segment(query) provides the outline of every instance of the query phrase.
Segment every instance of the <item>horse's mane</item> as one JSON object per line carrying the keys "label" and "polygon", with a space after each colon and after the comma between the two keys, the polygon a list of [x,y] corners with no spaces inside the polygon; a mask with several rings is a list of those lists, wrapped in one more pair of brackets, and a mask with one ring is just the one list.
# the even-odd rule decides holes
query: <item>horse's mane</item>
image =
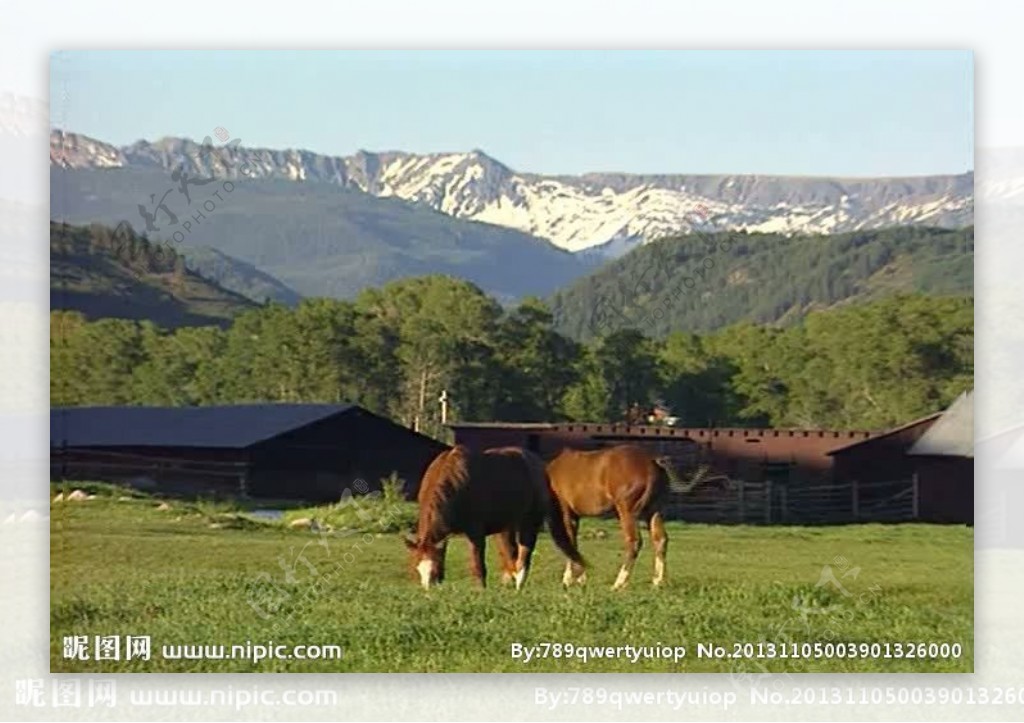
{"label": "horse's mane", "polygon": [[448,501],[454,492],[464,486],[469,481],[469,450],[460,444],[439,455],[431,462],[424,474],[418,498],[420,510],[417,532],[417,539],[421,542],[428,542],[427,538],[445,534],[447,530],[445,515]]}

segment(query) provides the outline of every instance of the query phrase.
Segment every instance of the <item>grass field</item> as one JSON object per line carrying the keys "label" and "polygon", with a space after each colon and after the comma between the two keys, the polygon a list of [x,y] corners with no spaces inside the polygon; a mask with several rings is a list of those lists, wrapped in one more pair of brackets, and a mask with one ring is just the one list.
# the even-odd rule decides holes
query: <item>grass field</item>
{"label": "grass field", "polygon": [[[499,586],[493,545],[489,545],[489,587],[481,592],[468,579],[466,543],[457,539],[449,547],[448,578],[443,586],[426,593],[410,577],[403,542],[386,520],[363,521],[361,532],[336,527],[329,535],[290,529],[283,523],[258,522],[216,506],[170,502],[171,509],[157,509],[158,499],[100,497],[51,505],[51,670],[55,672],[248,672],[426,671],[601,672],[970,672],[973,667],[973,530],[962,526],[872,525],[815,528],[669,525],[668,582],[662,589],[652,589],[650,545],[645,545],[628,589],[611,592],[621,553],[617,527],[612,521],[584,520],[579,545],[591,564],[587,586],[564,590],[560,583],[563,561],[545,534],[539,544],[531,577],[521,593]],[[775,642],[777,646],[831,641],[859,643],[961,643],[962,655],[958,659],[861,658],[699,658],[697,643],[720,644],[732,653],[734,643]],[[165,659],[161,646],[267,644],[339,645],[344,655],[334,660]],[[602,658],[556,657],[554,645],[527,663],[510,654],[514,645],[571,644],[578,646],[686,646],[685,658]],[[64,636],[121,636],[121,661],[64,659]],[[152,660],[124,660],[123,637],[151,635]],[[390,516],[405,524],[412,510],[403,506]]]}

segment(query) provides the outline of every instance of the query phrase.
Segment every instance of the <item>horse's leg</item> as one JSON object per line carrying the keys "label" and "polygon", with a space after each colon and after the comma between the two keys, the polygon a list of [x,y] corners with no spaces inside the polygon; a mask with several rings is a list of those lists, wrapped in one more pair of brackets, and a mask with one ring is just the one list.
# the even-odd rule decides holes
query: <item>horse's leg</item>
{"label": "horse's leg", "polygon": [[517,568],[516,559],[517,546],[515,530],[509,530],[499,534],[497,538],[499,553],[502,569],[502,584],[510,584],[515,580]]}
{"label": "horse's leg", "polygon": [[470,561],[471,567],[471,573],[481,587],[486,587],[486,571],[485,554],[486,536],[481,535],[468,538],[470,543],[471,549]]}
{"label": "horse's leg", "polygon": [[616,509],[621,526],[625,547],[623,562],[613,587],[615,590],[623,588],[627,582],[642,544],[633,511],[625,505],[618,505]]}
{"label": "horse's leg", "polygon": [[518,542],[515,579],[516,589],[521,589],[526,580],[531,563],[532,555],[537,539],[540,527],[543,523],[542,518],[524,526],[518,532]]}
{"label": "horse's leg", "polygon": [[448,539],[448,537],[438,545],[439,553],[439,570],[437,579],[439,583],[443,583],[445,578],[445,573]]}
{"label": "horse's leg", "polygon": [[654,511],[649,518],[649,528],[652,542],[654,549],[654,570],[653,585],[658,586],[664,582],[666,569],[665,560],[668,543],[668,537],[666,533],[662,516],[659,511]]}
{"label": "horse's leg", "polygon": [[[564,526],[571,542],[575,547],[577,544],[578,532],[580,519],[578,515],[567,506],[569,505],[563,505],[562,513]],[[577,575],[576,567],[571,560],[567,560],[565,570],[563,576],[563,585],[568,587],[575,582],[582,585],[585,581],[585,571],[581,572]]]}

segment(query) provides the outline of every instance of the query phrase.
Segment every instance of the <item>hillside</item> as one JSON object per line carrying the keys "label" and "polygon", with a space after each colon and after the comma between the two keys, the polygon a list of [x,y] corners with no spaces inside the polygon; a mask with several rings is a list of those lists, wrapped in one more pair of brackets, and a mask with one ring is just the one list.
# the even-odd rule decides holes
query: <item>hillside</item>
{"label": "hillside", "polygon": [[79,227],[50,223],[50,309],[75,310],[92,319],[110,317],[136,320],[150,320],[161,326],[172,327],[213,324],[224,325],[238,312],[258,306],[250,300],[224,289],[187,268],[183,257],[167,246],[155,244],[133,234],[114,233],[107,227]]}
{"label": "hillside", "polygon": [[[219,183],[191,188],[192,204],[188,206],[166,170],[148,168],[72,169],[53,165],[51,169],[51,219],[80,224],[98,222],[114,226],[125,219],[137,230],[145,227],[138,208],[142,203],[153,209],[150,193],[158,200],[170,189],[166,203],[179,222],[172,225],[162,211],[157,213],[158,238],[173,238],[176,231],[185,250],[207,246],[257,267],[303,296],[352,297],[363,289],[403,277],[441,273],[468,279],[505,303],[527,295],[547,295],[594,268],[593,262],[559,249],[548,242],[511,229],[453,218],[425,207],[320,182],[299,182],[275,180],[235,181],[230,193]],[[205,216],[185,230],[183,225],[206,205]]]}
{"label": "hillside", "polygon": [[289,306],[293,306],[301,300],[302,296],[274,277],[258,269],[253,265],[235,258],[209,247],[182,249],[188,268],[225,289],[239,294],[258,303],[263,303],[269,300]]}
{"label": "hillside", "polygon": [[152,142],[143,140],[120,148],[76,133],[51,131],[51,166],[72,169],[161,169],[168,172],[179,166],[196,176],[241,180],[245,177],[294,183],[315,182],[411,202],[453,217],[498,225],[533,235],[569,251],[589,250],[613,256],[663,236],[690,231],[739,231],[796,234],[839,233],[901,225],[964,227],[973,223],[974,174],[873,178],[848,178],[739,175],[589,173],[576,176],[552,176],[514,170],[480,150],[446,153],[358,152],[349,156],[330,156],[306,150],[249,148],[232,142],[222,146],[171,137]]}
{"label": "hillside", "polygon": [[662,336],[672,331],[710,331],[741,321],[766,323],[794,321],[814,309],[867,300],[899,292],[923,292],[931,294],[973,294],[973,228],[952,230],[915,227],[899,227],[875,231],[810,237],[736,233],[669,237],[636,249],[550,297],[556,325],[565,334],[583,340],[621,328],[634,327],[649,335]]}

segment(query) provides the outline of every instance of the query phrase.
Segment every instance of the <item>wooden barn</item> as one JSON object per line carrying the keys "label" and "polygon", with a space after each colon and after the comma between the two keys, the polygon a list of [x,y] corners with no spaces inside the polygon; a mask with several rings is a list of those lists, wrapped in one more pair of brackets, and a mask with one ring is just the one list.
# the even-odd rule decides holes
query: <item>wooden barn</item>
{"label": "wooden barn", "polygon": [[451,425],[456,443],[479,449],[507,445],[528,447],[548,459],[563,448],[590,449],[629,442],[650,448],[657,456],[669,458],[675,468],[685,474],[704,467],[711,476],[724,476],[733,481],[728,488],[710,485],[697,490],[685,500],[677,499],[668,507],[670,516],[696,522],[731,522],[746,523],[846,521],[849,517],[850,493],[832,486],[832,460],[828,453],[836,447],[872,438],[875,433],[865,431],[735,428],[690,428],[670,426],[585,423],[463,423]]}
{"label": "wooden barn", "polygon": [[[702,522],[775,523],[824,523],[907,520],[962,521],[969,508],[966,491],[973,488],[973,472],[969,459],[930,453],[911,454],[911,450],[940,420],[953,413],[960,418],[955,405],[944,415],[941,411],[885,431],[734,428],[690,428],[662,425],[599,423],[459,423],[451,425],[456,443],[479,449],[506,445],[526,447],[549,459],[562,448],[591,449],[629,442],[647,447],[659,457],[666,457],[684,474],[704,468],[709,476],[729,478],[729,485],[701,487],[684,499],[677,496],[669,507],[671,517]],[[956,429],[963,431],[962,418]]]}
{"label": "wooden barn", "polygon": [[934,522],[974,524],[973,391],[960,396],[909,449],[908,454],[914,466],[914,480],[917,502],[917,520]]}
{"label": "wooden barn", "polygon": [[287,500],[334,501],[357,479],[363,479],[370,490],[380,487],[380,480],[394,472],[405,481],[405,494],[413,496],[426,465],[448,446],[354,405],[294,404],[255,404],[200,407],[101,407],[55,408],[51,410],[51,478],[61,480],[103,480],[130,484],[171,494],[243,495]]}
{"label": "wooden barn", "polygon": [[658,455],[670,457],[680,469],[705,464],[718,473],[753,481],[773,478],[781,480],[807,481],[830,477],[832,465],[829,453],[836,447],[871,439],[876,433],[860,431],[742,428],[690,428],[669,426],[584,423],[452,423],[456,443],[479,449],[508,445],[526,447],[548,458],[563,448],[594,449],[613,444],[631,443],[649,447]]}

